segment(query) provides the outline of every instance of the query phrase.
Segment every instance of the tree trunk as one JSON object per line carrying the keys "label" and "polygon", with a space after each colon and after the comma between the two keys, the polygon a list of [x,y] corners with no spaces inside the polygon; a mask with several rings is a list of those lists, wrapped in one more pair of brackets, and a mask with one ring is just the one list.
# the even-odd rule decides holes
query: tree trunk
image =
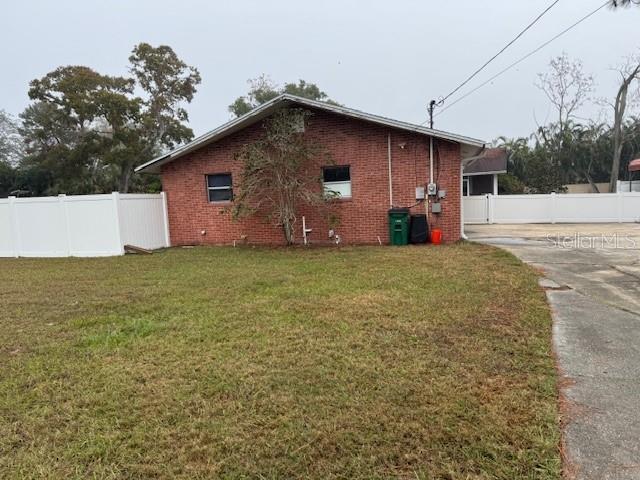
{"label": "tree trunk", "polygon": [[285,220],[283,223],[283,230],[287,245],[291,245],[295,242],[294,241],[293,227],[289,220]]}
{"label": "tree trunk", "polygon": [[617,183],[619,175],[620,162],[622,150],[622,123],[624,114],[626,107],[626,98],[628,89],[628,85],[625,79],[617,94],[614,113],[614,118],[613,135],[614,145],[611,172],[610,176],[609,191],[611,193],[617,193]]}
{"label": "tree trunk", "polygon": [[125,165],[121,173],[119,181],[119,193],[128,193],[130,181],[132,173],[132,169],[130,165]]}
{"label": "tree trunk", "polygon": [[627,97],[629,86],[640,73],[640,65],[638,65],[628,76],[624,77],[616,98],[614,109],[614,124],[613,129],[614,143],[614,147],[609,188],[610,193],[617,193],[617,183],[619,176],[620,163],[623,145],[623,137],[622,133],[624,117],[627,103]]}
{"label": "tree trunk", "polygon": [[614,152],[612,165],[612,169],[610,178],[609,191],[611,193],[617,193],[617,184],[619,176],[620,161],[621,157],[622,151],[623,146],[621,138],[618,138],[618,135],[615,135],[614,140]]}
{"label": "tree trunk", "polygon": [[593,191],[593,193],[600,193],[598,186],[596,184],[588,171],[585,171],[584,174]]}

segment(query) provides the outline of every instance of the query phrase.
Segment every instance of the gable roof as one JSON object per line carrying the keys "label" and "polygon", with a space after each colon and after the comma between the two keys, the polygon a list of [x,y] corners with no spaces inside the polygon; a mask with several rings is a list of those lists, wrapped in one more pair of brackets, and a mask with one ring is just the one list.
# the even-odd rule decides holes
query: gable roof
{"label": "gable roof", "polygon": [[247,127],[269,116],[280,108],[288,106],[299,106],[312,108],[385,126],[426,135],[461,144],[463,156],[475,154],[479,148],[484,148],[485,142],[476,139],[429,128],[376,115],[345,107],[312,100],[288,94],[282,94],[247,113],[197,138],[190,142],[139,166],[134,170],[138,172],[159,173],[162,165],[173,161],[205,145],[212,143]]}
{"label": "gable roof", "polygon": [[467,176],[488,174],[501,173],[506,173],[507,169],[508,151],[503,148],[490,148],[483,151],[481,154],[474,157],[468,158],[463,161],[463,175]]}

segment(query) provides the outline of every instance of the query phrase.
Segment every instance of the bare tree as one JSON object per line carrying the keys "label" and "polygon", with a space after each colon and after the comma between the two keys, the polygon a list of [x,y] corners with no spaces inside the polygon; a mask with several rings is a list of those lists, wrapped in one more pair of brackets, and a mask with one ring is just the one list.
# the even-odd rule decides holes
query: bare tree
{"label": "bare tree", "polygon": [[578,60],[571,60],[565,52],[559,56],[551,59],[548,72],[539,74],[536,86],[543,91],[556,110],[557,120],[545,126],[539,126],[537,133],[537,138],[550,154],[550,165],[563,181],[567,180],[566,172],[571,162],[570,153],[566,147],[570,141],[573,124],[579,110],[589,98],[594,88],[594,81],[592,76],[584,73],[582,61]]}
{"label": "bare tree", "polygon": [[304,135],[304,126],[311,112],[299,109],[282,109],[266,120],[264,126],[264,135],[256,141],[246,145],[238,152],[237,157],[243,164],[243,171],[238,187],[239,193],[234,199],[233,215],[236,219],[245,215],[262,214],[282,229],[287,245],[294,243],[294,227],[298,208],[302,205],[329,212],[332,195],[324,194],[321,181],[320,166],[332,162],[324,146]]}
{"label": "bare tree", "polygon": [[594,80],[592,76],[584,73],[582,61],[578,60],[572,61],[565,52],[562,55],[552,59],[549,64],[550,71],[538,75],[539,79],[536,86],[543,91],[557,111],[557,122],[561,134],[567,126],[570,120],[574,119],[578,110],[582,107],[594,89]]}
{"label": "bare tree", "polygon": [[[610,192],[616,192],[619,175],[620,163],[624,141],[623,129],[625,116],[629,104],[640,100],[640,55],[627,59],[626,64],[618,69],[621,79],[621,83],[613,104],[614,114],[613,135],[614,145],[610,179]],[[638,85],[635,91],[632,90],[634,80]]]}

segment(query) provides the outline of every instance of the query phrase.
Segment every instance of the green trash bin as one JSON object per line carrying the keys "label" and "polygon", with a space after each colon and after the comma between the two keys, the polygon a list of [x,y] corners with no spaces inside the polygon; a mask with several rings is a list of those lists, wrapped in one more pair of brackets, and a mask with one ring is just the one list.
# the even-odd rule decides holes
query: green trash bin
{"label": "green trash bin", "polygon": [[388,211],[389,226],[390,244],[393,245],[408,245],[409,241],[410,219],[410,210],[407,208],[393,208]]}

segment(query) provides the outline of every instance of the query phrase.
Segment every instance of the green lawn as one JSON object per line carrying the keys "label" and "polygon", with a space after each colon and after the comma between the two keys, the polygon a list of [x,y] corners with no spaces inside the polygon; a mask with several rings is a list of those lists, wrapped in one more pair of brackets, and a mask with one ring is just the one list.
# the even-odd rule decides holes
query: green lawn
{"label": "green lawn", "polygon": [[100,259],[0,259],[0,478],[256,478],[559,479],[560,471],[556,377],[550,348],[551,326],[549,311],[534,272],[503,251],[464,243],[439,247],[308,249],[195,248],[170,250],[150,255]]}

